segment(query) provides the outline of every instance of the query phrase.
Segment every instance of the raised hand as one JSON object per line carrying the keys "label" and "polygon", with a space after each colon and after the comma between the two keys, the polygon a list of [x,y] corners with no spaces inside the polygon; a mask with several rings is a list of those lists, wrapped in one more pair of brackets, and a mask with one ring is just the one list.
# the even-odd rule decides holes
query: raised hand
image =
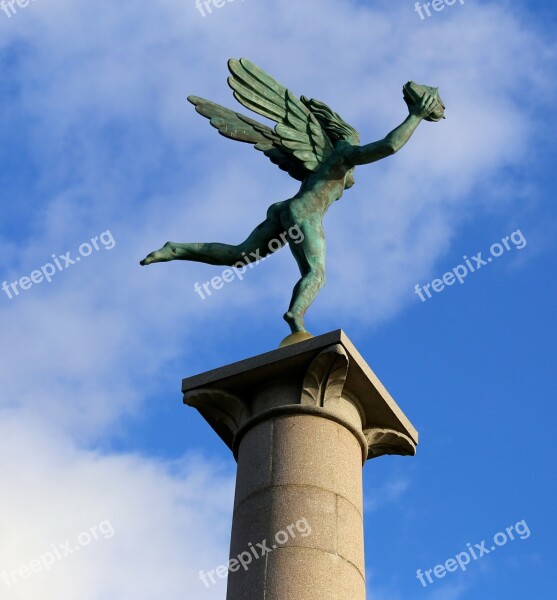
{"label": "raised hand", "polygon": [[419,101],[409,106],[409,110],[410,114],[415,116],[421,119],[425,119],[435,110],[437,101],[435,97],[431,94],[425,93]]}

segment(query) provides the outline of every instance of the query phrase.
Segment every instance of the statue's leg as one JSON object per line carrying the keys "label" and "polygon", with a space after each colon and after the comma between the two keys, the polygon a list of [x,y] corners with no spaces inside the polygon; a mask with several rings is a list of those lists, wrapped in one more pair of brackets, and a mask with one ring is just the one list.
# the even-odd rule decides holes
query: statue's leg
{"label": "statue's leg", "polygon": [[302,276],[295,286],[288,312],[283,316],[293,332],[306,332],[304,324],[304,317],[305,313],[316,297],[321,288],[325,285],[325,238],[320,215],[312,215],[295,223],[304,236],[302,241],[291,241],[289,246],[297,262]]}
{"label": "statue's leg", "polygon": [[180,243],[168,242],[160,249],[149,254],[140,264],[144,265],[175,260],[184,260],[200,262],[216,265],[232,266],[238,263],[255,262],[278,249],[278,243],[269,248],[269,242],[274,239],[278,242],[284,239],[284,228],[273,205],[269,210],[267,219],[253,230],[245,241],[237,245],[218,243]]}

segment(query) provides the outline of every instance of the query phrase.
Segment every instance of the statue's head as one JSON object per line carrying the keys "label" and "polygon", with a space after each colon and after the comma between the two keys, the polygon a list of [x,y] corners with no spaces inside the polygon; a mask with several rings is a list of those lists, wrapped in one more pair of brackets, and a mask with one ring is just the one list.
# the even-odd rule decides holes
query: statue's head
{"label": "statue's head", "polygon": [[326,133],[330,140],[334,145],[339,141],[346,141],[352,144],[359,144],[360,139],[358,131],[341,118],[340,116],[324,103],[318,100],[305,98],[307,97],[301,95],[300,99],[305,106],[310,110]]}
{"label": "statue's head", "polygon": [[445,106],[439,94],[438,88],[417,84],[411,80],[403,86],[403,93],[404,99],[409,106],[413,105],[420,100],[426,94],[432,95],[437,101],[436,106],[432,113],[425,120],[436,122],[445,118],[444,112],[445,110]]}

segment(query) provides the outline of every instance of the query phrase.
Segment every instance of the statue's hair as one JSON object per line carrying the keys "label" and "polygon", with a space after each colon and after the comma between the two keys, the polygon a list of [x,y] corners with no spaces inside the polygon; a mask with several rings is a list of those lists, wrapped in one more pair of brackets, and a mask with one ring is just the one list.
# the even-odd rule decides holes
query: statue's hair
{"label": "statue's hair", "polygon": [[359,133],[328,106],[324,103],[315,99],[309,99],[304,96],[299,97],[303,103],[314,115],[333,143],[340,140],[344,140],[354,144],[358,144],[360,140]]}

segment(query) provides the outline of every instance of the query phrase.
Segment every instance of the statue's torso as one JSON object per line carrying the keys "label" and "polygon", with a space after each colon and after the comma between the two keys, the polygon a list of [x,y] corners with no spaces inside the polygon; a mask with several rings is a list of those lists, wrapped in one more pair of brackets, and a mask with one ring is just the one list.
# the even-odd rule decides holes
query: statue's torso
{"label": "statue's torso", "polygon": [[350,177],[350,167],[346,165],[341,154],[334,155],[315,172],[310,174],[303,182],[299,192],[290,201],[296,208],[302,211],[318,215],[322,217],[333,203],[341,198],[347,185],[347,177]]}

